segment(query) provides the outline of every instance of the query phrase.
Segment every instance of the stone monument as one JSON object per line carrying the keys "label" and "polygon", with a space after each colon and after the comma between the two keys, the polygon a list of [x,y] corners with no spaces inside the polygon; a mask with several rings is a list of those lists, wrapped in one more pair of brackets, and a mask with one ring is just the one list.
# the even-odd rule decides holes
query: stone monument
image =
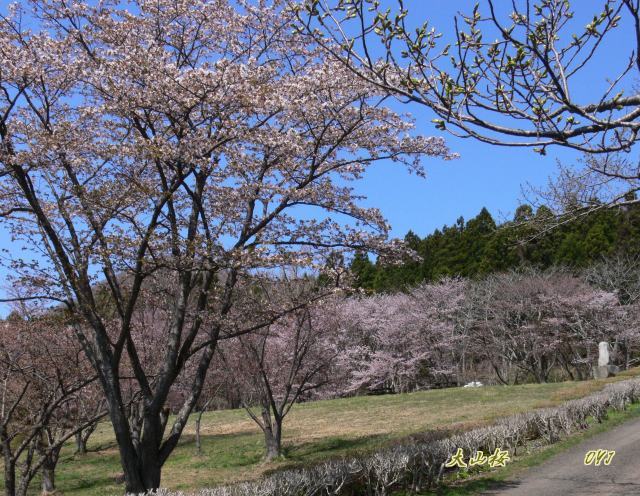
{"label": "stone monument", "polygon": [[599,351],[598,366],[600,367],[609,365],[609,346],[607,342],[600,342],[599,345]]}
{"label": "stone monument", "polygon": [[608,342],[600,342],[599,347],[598,366],[593,370],[593,374],[595,379],[601,379],[616,375],[619,371],[619,367],[610,364],[609,361],[610,361],[609,346]]}

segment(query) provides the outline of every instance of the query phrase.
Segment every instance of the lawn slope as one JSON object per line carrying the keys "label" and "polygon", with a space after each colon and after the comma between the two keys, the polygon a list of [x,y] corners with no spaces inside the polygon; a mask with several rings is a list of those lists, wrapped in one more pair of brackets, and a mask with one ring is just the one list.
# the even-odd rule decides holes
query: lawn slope
{"label": "lawn slope", "polygon": [[[163,487],[186,490],[256,477],[268,470],[291,465],[310,463],[333,456],[341,456],[351,451],[372,450],[398,439],[429,430],[442,429],[463,429],[489,423],[500,417],[537,408],[553,406],[568,400],[585,396],[601,389],[606,383],[640,374],[640,369],[633,369],[613,379],[594,381],[434,390],[400,395],[374,396],[322,401],[297,405],[285,421],[284,438],[287,460],[266,465],[262,463],[262,438],[259,431],[242,410],[229,410],[206,413],[203,417],[202,455],[196,455],[192,422],[180,444],[163,469]],[[63,454],[56,477],[59,488],[65,496],[77,495],[97,496],[122,494],[123,486],[116,481],[120,471],[117,451],[109,424],[103,423],[89,442],[90,453],[82,457],[73,456],[71,445]],[[33,494],[39,494],[38,485],[34,481]]]}

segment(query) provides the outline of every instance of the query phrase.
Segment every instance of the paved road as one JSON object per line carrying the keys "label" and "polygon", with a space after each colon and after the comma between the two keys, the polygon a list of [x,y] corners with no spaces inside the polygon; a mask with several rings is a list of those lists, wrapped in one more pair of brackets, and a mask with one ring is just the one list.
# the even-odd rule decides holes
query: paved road
{"label": "paved road", "polygon": [[[640,417],[627,422],[605,432],[598,434],[570,449],[523,473],[519,480],[507,481],[499,487],[483,493],[487,495],[512,496],[531,496],[535,495],[550,496],[589,495],[640,495]],[[615,450],[616,453],[609,466],[584,466],[584,456],[589,451],[598,449]]]}

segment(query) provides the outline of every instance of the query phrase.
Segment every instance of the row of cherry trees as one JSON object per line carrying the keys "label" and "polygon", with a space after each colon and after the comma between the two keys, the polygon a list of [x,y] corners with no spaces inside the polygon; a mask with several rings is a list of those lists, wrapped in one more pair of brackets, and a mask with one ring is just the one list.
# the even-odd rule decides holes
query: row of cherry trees
{"label": "row of cherry trees", "polygon": [[493,275],[481,281],[446,279],[436,284],[420,286],[408,292],[347,299],[338,306],[340,314],[337,344],[340,348],[337,361],[348,380],[341,385],[343,394],[368,391],[403,392],[418,389],[465,383],[476,379],[497,383],[546,382],[555,378],[586,379],[591,375],[591,367],[597,360],[597,344],[601,341],[610,341],[623,367],[629,365],[638,341],[638,309],[635,303],[621,304],[617,293],[596,287],[580,277],[561,271],[542,272],[527,271]]}
{"label": "row of cherry trees", "polygon": [[68,325],[58,315],[36,316],[14,314],[0,326],[0,449],[4,466],[4,490],[7,495],[25,496],[34,480],[40,478],[43,493],[55,493],[55,472],[63,445],[75,438],[77,454],[85,454],[88,438],[98,423],[106,414],[104,397],[96,383],[96,378],[81,348],[68,329]]}
{"label": "row of cherry trees", "polygon": [[[459,385],[478,380],[484,383],[505,384],[590,379],[592,366],[596,364],[598,343],[603,340],[611,343],[615,360],[623,367],[630,366],[640,347],[640,312],[632,286],[638,282],[638,273],[628,269],[623,280],[616,277],[626,260],[593,267],[588,274],[578,276],[564,271],[531,271],[497,274],[480,281],[445,279],[436,284],[425,284],[403,293],[357,296],[324,295],[319,301],[303,304],[296,310],[253,333],[221,342],[219,368],[213,371],[203,402],[209,406],[214,398],[231,398],[230,406],[243,406],[264,433],[267,460],[281,455],[283,421],[296,401],[361,394],[410,392],[415,390]],[[297,297],[303,285],[280,284],[269,289],[283,299]]]}

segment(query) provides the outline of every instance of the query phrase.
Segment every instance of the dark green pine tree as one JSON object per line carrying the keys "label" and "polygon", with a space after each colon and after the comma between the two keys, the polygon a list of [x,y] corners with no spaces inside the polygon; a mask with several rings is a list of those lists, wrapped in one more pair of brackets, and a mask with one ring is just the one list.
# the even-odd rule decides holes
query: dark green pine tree
{"label": "dark green pine tree", "polygon": [[367,253],[359,251],[355,254],[350,266],[351,273],[354,279],[354,283],[355,287],[371,291],[374,290],[374,282],[376,278],[377,267],[371,262]]}
{"label": "dark green pine tree", "polygon": [[460,275],[468,277],[474,277],[486,273],[490,268],[485,260],[485,253],[495,234],[497,226],[493,218],[487,209],[483,207],[478,215],[474,218],[467,222],[464,232],[462,249],[465,251],[465,256],[466,262]]}
{"label": "dark green pine tree", "polygon": [[619,221],[617,225],[615,252],[620,253],[627,254],[633,257],[640,256],[640,204],[634,203],[637,199],[635,193],[630,193],[625,196],[625,201],[630,203],[619,208]]}

